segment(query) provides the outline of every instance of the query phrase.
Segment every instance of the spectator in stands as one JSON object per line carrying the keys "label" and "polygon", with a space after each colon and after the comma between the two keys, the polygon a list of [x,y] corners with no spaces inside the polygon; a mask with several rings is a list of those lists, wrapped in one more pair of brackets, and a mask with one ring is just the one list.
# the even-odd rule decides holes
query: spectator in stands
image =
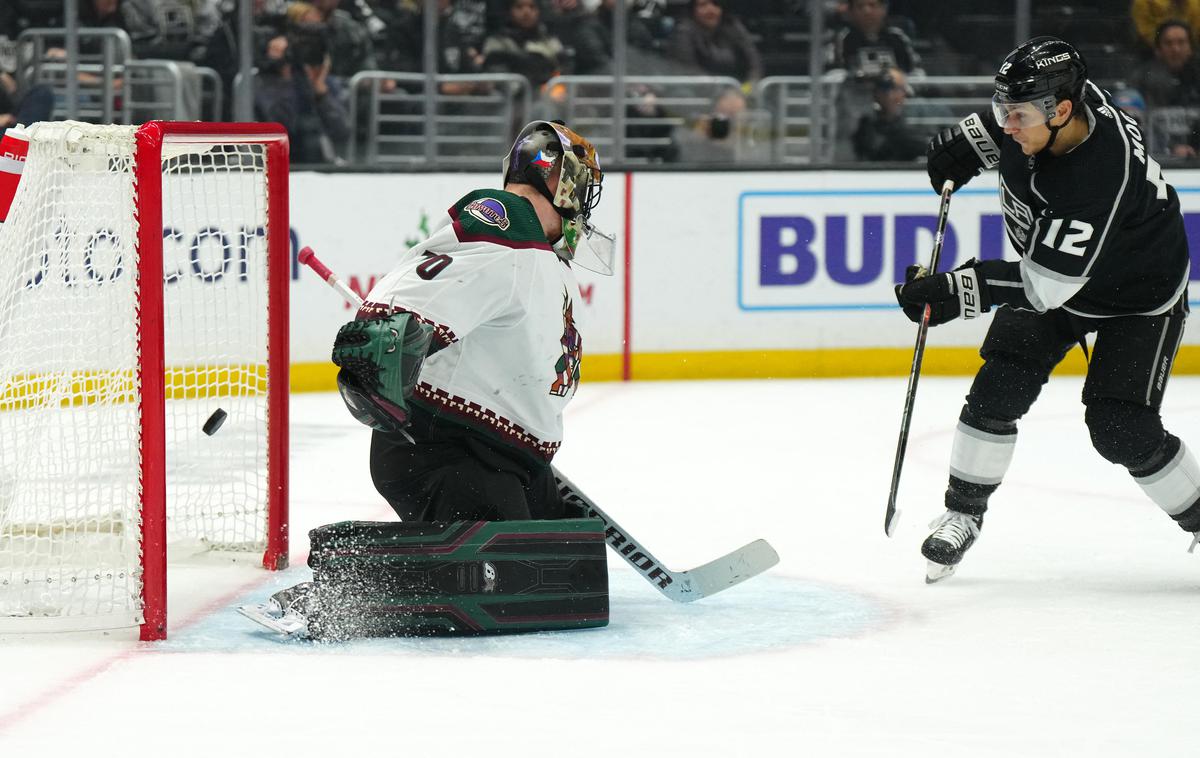
{"label": "spectator in stands", "polygon": [[875,80],[874,87],[875,110],[862,116],[853,137],[854,152],[859,161],[910,161],[924,157],[928,135],[919,131],[907,122],[904,108],[910,91],[905,74],[898,69],[894,68],[886,71]]}
{"label": "spectator in stands", "polygon": [[81,0],[79,7],[79,14],[81,25],[88,28],[103,27],[111,27],[124,28],[124,20],[120,7],[120,0]]}
{"label": "spectator in stands", "polygon": [[258,62],[258,73],[255,78],[255,115],[258,120],[279,122],[286,128],[290,142],[291,161],[298,164],[334,161],[338,149],[350,136],[349,119],[340,90],[340,80],[330,75],[331,63],[326,40],[321,34],[301,28],[287,36],[281,35],[269,41],[264,57]]}
{"label": "spectator in stands", "polygon": [[691,0],[691,16],[683,20],[676,29],[671,42],[670,54],[674,59],[711,75],[732,77],[744,83],[753,83],[762,77],[762,62],[751,36],[742,23],[726,12],[726,0]]}
{"label": "spectator in stands", "polygon": [[564,47],[564,69],[572,74],[585,75],[609,73],[611,68],[612,45],[611,32],[605,28],[593,10],[584,8],[580,0],[553,0],[552,12],[548,15],[547,24],[550,33],[561,41]]}
{"label": "spectator in stands", "polygon": [[221,18],[217,0],[122,0],[120,8],[123,28],[129,33],[135,57],[145,59],[164,59],[195,62],[204,59],[206,43],[220,26]]}
{"label": "spectator in stands", "polygon": [[356,20],[346,11],[339,8],[340,0],[312,0],[313,5],[328,31],[332,66],[331,73],[341,78],[348,79],[360,71],[379,69],[371,36],[365,25]]}
{"label": "spectator in stands", "polygon": [[747,107],[745,96],[738,89],[726,89],[715,98],[710,113],[697,119],[691,128],[680,134],[679,141],[680,146],[679,157],[680,162],[690,164],[731,164],[737,160],[737,140],[740,127],[740,120]]}
{"label": "spectator in stands", "polygon": [[908,36],[899,27],[888,24],[888,0],[849,0],[846,16],[849,26],[837,33],[834,39],[831,66],[848,70],[849,74],[874,78],[888,69],[897,68],[906,73],[911,73],[919,67],[919,59]]}
{"label": "spectator in stands", "polygon": [[[636,0],[621,0],[627,4],[626,23],[626,42],[630,51],[658,51],[662,46],[661,42],[670,36],[670,18],[663,15],[661,5],[653,2],[645,2],[639,6]],[[607,33],[608,49],[612,50],[612,40],[614,8],[618,0],[602,0],[596,15]]]}
{"label": "spectator in stands", "polygon": [[1166,144],[1150,148],[1179,157],[1195,157],[1197,141],[1193,127],[1200,113],[1200,65],[1197,61],[1193,50],[1191,29],[1184,21],[1168,20],[1159,25],[1155,35],[1155,58],[1143,66],[1134,77],[1134,84],[1144,97],[1153,133],[1164,135]]}
{"label": "spectator in stands", "polygon": [[[22,31],[29,28],[62,28],[65,24],[66,13],[65,2],[50,2],[46,0],[3,0],[0,5],[5,7],[0,11],[0,18],[6,13],[11,13],[15,26],[11,32],[14,38]],[[88,0],[79,0],[80,4],[85,4]]]}
{"label": "spectator in stands", "polygon": [[[1193,33],[1200,28],[1200,0],[1133,0],[1130,8],[1130,12],[1138,37],[1148,50],[1157,50],[1158,30],[1165,21],[1177,20],[1184,22]],[[1193,44],[1197,41],[1193,35],[1191,40]]]}
{"label": "spectator in stands", "polygon": [[[438,72],[452,74],[473,74],[481,71],[484,60],[482,50],[485,34],[486,4],[454,2],[450,0],[439,0],[438,41]],[[418,72],[424,69],[424,38],[423,3],[419,0],[406,0],[389,9],[379,9],[380,16],[386,20],[387,26],[383,43],[379,48],[380,63],[385,70]]]}
{"label": "spectator in stands", "polygon": [[1163,22],[1156,31],[1154,38],[1154,58],[1140,69],[1135,78],[1137,88],[1142,92],[1150,109],[1166,106],[1187,106],[1200,104],[1200,67],[1197,63],[1192,42],[1192,29],[1184,22],[1176,19]]}
{"label": "spectator in stands", "polygon": [[560,72],[563,46],[560,40],[549,33],[540,16],[540,8],[536,0],[510,0],[508,6],[508,17],[505,27],[485,40],[482,53],[484,57],[483,71],[494,73],[515,73],[523,75],[529,80],[534,90],[538,90],[551,78]]}
{"label": "spectator in stands", "polygon": [[33,85],[25,91],[20,90],[14,77],[16,60],[0,60],[0,139],[7,129],[18,124],[30,124],[51,119],[53,115],[54,97],[52,90],[46,85]]}
{"label": "spectator in stands", "polygon": [[[234,79],[239,70],[239,56],[238,49],[240,15],[237,6],[233,5],[224,11],[221,23],[208,41],[205,50],[205,57],[200,63],[217,71],[223,85],[223,92],[234,93]],[[254,0],[252,7],[251,32],[253,50],[266,50],[269,40],[286,32],[285,7],[275,0]],[[224,101],[226,109],[223,118],[232,118],[233,98],[227,96]]]}
{"label": "spectator in stands", "polygon": [[[176,61],[180,77],[179,101],[183,111],[168,114],[146,113],[134,114],[138,118],[166,117],[188,120],[201,119],[202,81],[196,67],[207,60],[207,44],[220,27],[221,18],[217,0],[122,0],[120,6],[122,26],[130,36],[134,58],[143,59],[164,59]],[[143,85],[144,93],[129,93],[150,101],[171,101],[174,94],[162,85]]]}
{"label": "spectator in stands", "polygon": [[670,115],[658,100],[656,93],[649,86],[640,84],[629,87],[632,102],[625,108],[626,124],[625,156],[630,159],[648,161],[652,163],[671,163],[678,159],[679,147],[674,134],[675,130],[670,121]]}

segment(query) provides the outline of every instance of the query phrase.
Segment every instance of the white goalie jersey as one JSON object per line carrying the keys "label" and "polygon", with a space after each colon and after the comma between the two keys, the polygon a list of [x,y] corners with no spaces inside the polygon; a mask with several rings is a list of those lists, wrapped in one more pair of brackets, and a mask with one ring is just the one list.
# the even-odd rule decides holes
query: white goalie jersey
{"label": "white goalie jersey", "polygon": [[477,190],[460,199],[437,224],[429,238],[407,251],[402,261],[369,292],[358,318],[369,318],[404,310],[433,327],[436,351],[425,360],[412,400],[437,417],[454,420],[548,462],[562,443],[562,412],[575,391],[579,380],[582,341],[573,304],[580,290],[570,266],[554,252],[528,199],[499,190]]}

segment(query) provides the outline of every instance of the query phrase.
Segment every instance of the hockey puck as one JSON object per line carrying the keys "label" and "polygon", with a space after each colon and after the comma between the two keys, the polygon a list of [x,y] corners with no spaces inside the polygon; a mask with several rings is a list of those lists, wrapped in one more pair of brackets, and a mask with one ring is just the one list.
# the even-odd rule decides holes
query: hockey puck
{"label": "hockey puck", "polygon": [[217,408],[206,421],[202,427],[203,431],[206,435],[211,436],[222,426],[227,417],[227,413],[222,408]]}

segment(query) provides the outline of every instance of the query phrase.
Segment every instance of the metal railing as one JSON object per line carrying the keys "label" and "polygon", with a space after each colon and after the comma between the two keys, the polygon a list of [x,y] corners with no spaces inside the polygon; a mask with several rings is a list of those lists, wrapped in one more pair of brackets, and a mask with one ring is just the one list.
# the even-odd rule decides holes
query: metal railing
{"label": "metal railing", "polygon": [[515,74],[437,75],[428,91],[424,74],[408,72],[364,71],[355,75],[349,82],[351,139],[348,156],[350,163],[426,165],[448,167],[494,167],[500,156],[506,153],[516,132],[530,117],[532,97],[528,80]]}
{"label": "metal railing", "polygon": [[909,124],[922,128],[931,134],[938,129],[955,124],[965,116],[988,105],[994,90],[994,78],[989,76],[952,77],[948,76],[913,76],[908,81],[913,93],[906,102],[905,109],[906,118]]}
{"label": "metal railing", "polygon": [[173,61],[147,60],[133,60],[125,63],[121,100],[122,104],[121,123],[134,124],[155,119],[184,120],[186,112],[183,96],[182,72],[179,65]]}
{"label": "metal railing", "polygon": [[208,67],[197,67],[196,70],[201,78],[202,106],[201,119],[218,122],[227,120],[224,109],[224,85],[218,71]]}
{"label": "metal railing", "polygon": [[771,118],[770,134],[772,161],[782,164],[806,164],[831,162],[834,156],[834,147],[839,128],[838,106],[840,90],[846,77],[845,71],[833,71],[820,77],[818,86],[814,86],[814,78],[810,76],[781,76],[767,77],[759,81],[754,88],[754,96],[757,106],[767,111]]}
{"label": "metal railing", "polygon": [[[676,137],[679,130],[692,129],[698,120],[711,115],[716,100],[729,90],[741,91],[741,83],[731,77],[631,75],[624,77],[625,89],[623,104],[625,130],[621,154],[616,154],[615,125],[617,119],[613,96],[614,78],[610,76],[555,76],[545,86],[542,106],[554,117],[561,118],[593,142],[607,160],[622,163],[670,162],[677,151]],[[750,122],[752,117],[738,118],[739,123]]]}
{"label": "metal railing", "polygon": [[[69,67],[61,51],[66,44],[66,30],[59,28],[32,28],[21,32],[17,40],[17,79],[22,84],[45,84],[52,88],[57,103],[67,103],[73,85],[77,89],[78,119],[100,123],[114,123],[117,113],[116,97],[124,64],[133,57],[130,38],[123,30],[115,28],[78,29],[80,50],[75,82],[68,82]],[[71,109],[57,108],[61,112]]]}

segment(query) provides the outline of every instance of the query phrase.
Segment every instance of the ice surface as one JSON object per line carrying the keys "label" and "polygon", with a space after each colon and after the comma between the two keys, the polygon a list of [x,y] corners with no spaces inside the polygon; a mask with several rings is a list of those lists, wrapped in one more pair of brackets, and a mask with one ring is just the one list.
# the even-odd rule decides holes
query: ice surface
{"label": "ice surface", "polygon": [[[953,579],[927,587],[918,547],[928,522],[940,512],[951,438],[968,378],[923,378],[900,493],[901,520],[894,539],[884,537],[882,523],[904,390],[904,379],[605,384],[585,385],[570,410],[559,467],[672,568],[690,568],[758,537],[769,538],[783,559],[770,573],[691,606],[670,603],[612,555],[612,625],[602,630],[472,639],[373,640],[334,646],[280,641],[238,616],[232,608],[304,578],[305,531],[330,520],[390,518],[368,481],[368,433],[351,420],[334,394],[293,396],[292,509],[293,569],[277,575],[207,557],[174,556],[171,580],[171,640],[157,645],[111,638],[0,639],[0,755],[118,755],[269,755],[522,756],[931,756],[1193,756],[1200,650],[1200,555],[1187,554],[1188,538],[1146,499],[1126,474],[1092,452],[1082,417],[1080,377],[1055,377],[1023,424],[1013,465],[971,553]],[[1164,411],[1168,428],[1200,450],[1200,378],[1174,377]]]}

